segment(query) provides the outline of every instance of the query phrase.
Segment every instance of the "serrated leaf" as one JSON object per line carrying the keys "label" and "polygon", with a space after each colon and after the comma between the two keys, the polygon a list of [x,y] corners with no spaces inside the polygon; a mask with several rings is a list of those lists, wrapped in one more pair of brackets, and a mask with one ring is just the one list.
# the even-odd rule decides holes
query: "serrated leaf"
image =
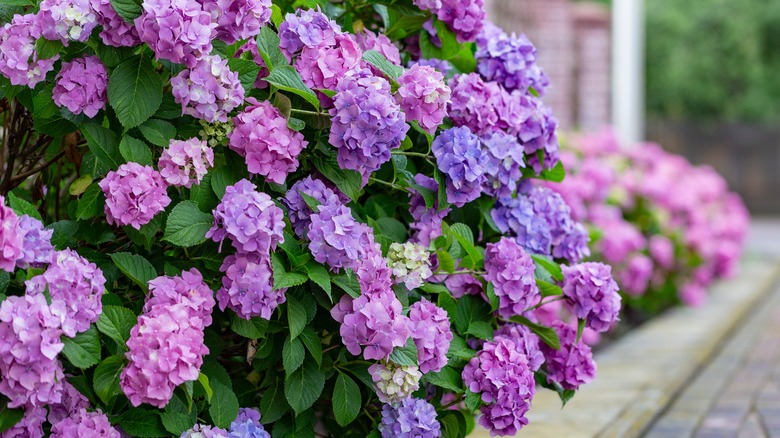
{"label": "serrated leaf", "polygon": [[38,59],[48,59],[52,58],[60,53],[63,48],[63,43],[59,40],[49,40],[42,37],[36,41],[34,48]]}
{"label": "serrated leaf", "polygon": [[171,139],[173,139],[176,135],[176,128],[171,123],[157,119],[150,119],[143,123],[138,128],[147,140],[154,145],[162,147],[167,147]]}
{"label": "serrated leaf", "polygon": [[9,192],[7,195],[9,203],[12,209],[18,216],[27,215],[40,221],[42,220],[41,216],[37,209],[34,205],[27,201],[23,199],[16,196],[13,192]]}
{"label": "serrated leaf", "polygon": [[480,407],[482,406],[483,402],[480,395],[469,390],[467,390],[464,399],[465,404],[468,409],[472,412],[477,412]]}
{"label": "serrated leaf", "polygon": [[109,169],[114,170],[118,168],[120,164],[119,143],[116,135],[108,129],[93,123],[86,123],[79,128],[86,140],[88,147],[102,165]]}
{"label": "serrated leaf", "polygon": [[108,91],[108,100],[121,124],[127,129],[135,127],[143,123],[157,111],[162,101],[162,81],[159,75],[155,72],[151,62],[139,55],[125,61],[113,70],[109,78]]}
{"label": "serrated leaf", "polygon": [[103,310],[97,322],[97,329],[102,333],[114,340],[120,347],[125,348],[126,343],[129,338],[131,329],[137,323],[137,317],[128,309],[121,306],[103,306]]}
{"label": "serrated leaf", "polygon": [[305,308],[294,296],[287,296],[287,311],[288,325],[290,330],[290,334],[293,339],[301,334],[307,322],[307,313]]}
{"label": "serrated leaf", "polygon": [[274,290],[296,286],[303,284],[308,280],[308,276],[294,272],[287,272],[283,262],[278,254],[272,254],[272,265]]}
{"label": "serrated leaf", "polygon": [[343,373],[339,373],[334,386],[332,399],[334,416],[338,424],[342,426],[346,426],[356,419],[362,404],[360,389],[353,379]]}
{"label": "serrated leaf", "polygon": [[336,285],[353,298],[357,298],[360,296],[361,292],[359,283],[355,274],[350,272],[346,272],[338,275],[330,273],[332,283]]}
{"label": "serrated leaf", "polygon": [[242,178],[234,173],[226,166],[215,169],[211,176],[211,187],[219,199],[223,197],[227,187],[236,183]]}
{"label": "serrated leaf", "polygon": [[395,347],[389,359],[399,365],[406,366],[418,366],[418,351],[413,339],[410,337],[407,341],[406,345],[402,347]]}
{"label": "serrated leaf", "polygon": [[282,353],[283,364],[286,374],[289,375],[298,369],[303,363],[305,356],[305,350],[303,344],[299,338],[292,339],[289,335],[284,341]]}
{"label": "serrated leaf", "polygon": [[547,271],[556,281],[563,281],[563,274],[560,265],[551,260],[547,257],[542,255],[534,254],[530,254],[533,260],[537,267],[540,267]]}
{"label": "serrated leaf", "polygon": [[305,361],[301,367],[285,379],[284,390],[285,396],[289,404],[297,415],[310,408],[319,397],[324,387],[325,379],[324,375],[315,361]]}
{"label": "serrated leaf", "polygon": [[448,390],[461,395],[464,391],[462,385],[462,379],[459,373],[453,368],[449,366],[445,366],[438,372],[430,372],[423,376],[422,381],[423,381]]}
{"label": "serrated leaf", "polygon": [[562,295],[563,293],[562,289],[558,286],[545,281],[544,280],[536,279],[536,283],[539,289],[542,296],[544,297],[551,296],[555,296]]}
{"label": "serrated leaf", "polygon": [[157,273],[153,266],[142,256],[125,252],[110,254],[114,263],[125,276],[138,285],[146,292],[148,292],[148,282],[157,277]]}
{"label": "serrated leaf", "polygon": [[299,338],[317,363],[320,365],[322,364],[322,347],[321,340],[319,336],[314,330],[311,326],[306,326],[300,335]]}
{"label": "serrated leaf", "polygon": [[259,339],[265,336],[268,325],[268,321],[258,317],[254,317],[248,320],[240,317],[233,312],[230,317],[230,328],[236,333],[244,337],[251,339]]}
{"label": "serrated leaf", "polygon": [[198,376],[197,382],[201,385],[205,392],[207,401],[210,402],[213,395],[213,391],[208,376],[201,372]]}
{"label": "serrated leaf", "polygon": [[455,270],[455,262],[451,255],[446,251],[440,250],[436,252],[439,264],[439,269],[447,273],[452,274]]}
{"label": "serrated leaf", "polygon": [[315,262],[310,262],[303,266],[308,274],[309,279],[322,288],[332,300],[331,280],[329,275],[327,269],[321,265]]}
{"label": "serrated leaf", "polygon": [[117,421],[117,424],[121,424],[122,429],[131,436],[136,437],[158,437],[168,435],[163,425],[158,412],[139,408],[132,408],[122,414]]}
{"label": "serrated leaf", "polygon": [[312,161],[318,171],[324,175],[329,180],[335,184],[341,192],[348,196],[352,201],[357,201],[360,195],[362,188],[362,177],[358,172],[346,169],[341,169],[335,159],[335,156],[330,156],[324,159],[313,156]]}
{"label": "serrated leaf", "polygon": [[206,239],[206,234],[213,225],[214,219],[212,215],[201,211],[196,203],[192,201],[182,201],[174,207],[168,216],[163,239],[164,240],[181,247],[189,247],[203,243]]}
{"label": "serrated leaf", "polygon": [[222,428],[228,428],[232,422],[236,419],[238,413],[239,405],[238,400],[232,389],[217,381],[211,381],[210,383],[213,390],[213,396],[209,408],[209,413],[215,425]]}
{"label": "serrated leaf", "polygon": [[195,425],[196,420],[189,415],[177,412],[161,412],[160,415],[162,423],[167,431],[177,436],[179,436],[191,428]]}
{"label": "serrated leaf", "polygon": [[81,369],[87,369],[100,362],[101,354],[100,342],[97,329],[91,325],[87,331],[77,334],[74,338],[63,337],[62,341],[64,345],[62,352],[71,364]]}
{"label": "serrated leaf", "polygon": [[279,420],[285,413],[289,412],[291,408],[286,399],[284,392],[284,381],[280,378],[272,385],[262,393],[262,398],[260,402],[260,409],[262,413],[261,423],[268,424]]}
{"label": "serrated leaf", "polygon": [[239,77],[239,81],[247,95],[253,87],[261,68],[254,61],[238,58],[233,58],[228,60],[228,66],[231,71],[237,73]]}
{"label": "serrated leaf", "polygon": [[92,183],[87,189],[78,201],[78,204],[76,212],[76,219],[81,220],[85,220],[90,219],[100,214],[103,210],[103,206],[105,201],[105,197],[102,190],[97,183]]}
{"label": "serrated leaf", "polygon": [[320,108],[319,100],[314,91],[304,84],[298,72],[292,67],[285,64],[280,66],[275,66],[264,80],[269,83],[282,90],[294,93],[300,96],[317,109]]}
{"label": "serrated leaf", "polygon": [[527,318],[522,316],[514,316],[509,320],[527,326],[533,332],[545,343],[552,348],[557,350],[560,349],[560,340],[558,334],[554,329],[534,323]]}
{"label": "serrated leaf", "polygon": [[264,26],[260,31],[256,38],[257,47],[259,52],[263,58],[266,65],[269,69],[269,71],[272,70],[278,66],[284,66],[289,64],[286,58],[279,48],[280,40],[277,34],[267,26]]}
{"label": "serrated leaf", "polygon": [[388,237],[393,241],[400,243],[407,241],[407,231],[405,226],[398,220],[390,217],[384,217],[376,220],[380,233],[378,233]]}
{"label": "serrated leaf", "polygon": [[133,0],[111,0],[110,2],[112,7],[123,20],[128,23],[133,24],[134,19],[141,15],[142,11],[141,2]]}
{"label": "serrated leaf", "polygon": [[124,363],[122,356],[109,356],[100,363],[95,369],[93,377],[93,386],[96,394],[104,403],[108,403],[112,398],[122,392],[120,385],[120,376]]}
{"label": "serrated leaf", "polygon": [[363,60],[375,67],[389,78],[391,79],[398,79],[404,72],[403,68],[392,63],[381,53],[375,50],[366,50],[363,55]]}

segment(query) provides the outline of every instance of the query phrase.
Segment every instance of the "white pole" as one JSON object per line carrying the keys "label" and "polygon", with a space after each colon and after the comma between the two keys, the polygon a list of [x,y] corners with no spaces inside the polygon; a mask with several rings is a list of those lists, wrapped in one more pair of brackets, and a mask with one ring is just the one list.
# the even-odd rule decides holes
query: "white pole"
{"label": "white pole", "polygon": [[618,136],[624,145],[631,147],[644,138],[644,0],[614,0],[612,6],[612,120]]}

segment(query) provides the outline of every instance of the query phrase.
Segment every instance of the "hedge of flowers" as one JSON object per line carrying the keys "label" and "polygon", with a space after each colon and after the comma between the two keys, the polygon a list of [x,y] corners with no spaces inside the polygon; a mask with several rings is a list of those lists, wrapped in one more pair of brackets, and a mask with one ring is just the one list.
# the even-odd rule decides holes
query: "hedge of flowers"
{"label": "hedge of flowers", "polygon": [[[495,435],[513,435],[525,425],[537,386],[557,391],[564,403],[597,372],[590,349],[580,337],[585,329],[603,333],[617,320],[621,299],[607,264],[581,261],[590,254],[588,232],[557,193],[530,180],[563,180],[555,118],[540,100],[548,85],[531,42],[485,23],[482,1],[421,0],[405,1],[42,0],[37,6],[18,1],[5,8],[0,40],[4,129],[0,208],[0,430],[2,436],[279,437],[464,437],[474,426],[474,416]],[[547,308],[565,302],[578,320],[564,322]]]}

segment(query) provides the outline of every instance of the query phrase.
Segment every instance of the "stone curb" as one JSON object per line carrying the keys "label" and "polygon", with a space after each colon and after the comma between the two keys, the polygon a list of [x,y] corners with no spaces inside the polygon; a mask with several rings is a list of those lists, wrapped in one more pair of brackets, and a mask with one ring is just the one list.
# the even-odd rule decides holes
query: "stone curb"
{"label": "stone curb", "polygon": [[[553,438],[632,437],[641,435],[651,422],[666,406],[696,371],[716,353],[734,329],[780,278],[780,262],[771,259],[746,257],[742,264],[739,275],[732,279],[718,283],[712,290],[707,302],[699,308],[682,308],[674,309],[634,330],[595,356],[598,368],[596,381],[582,388],[563,410],[556,394],[545,390],[537,392],[528,416],[529,424],[517,435]],[[490,433],[483,430],[475,430],[469,438],[488,438]]]}

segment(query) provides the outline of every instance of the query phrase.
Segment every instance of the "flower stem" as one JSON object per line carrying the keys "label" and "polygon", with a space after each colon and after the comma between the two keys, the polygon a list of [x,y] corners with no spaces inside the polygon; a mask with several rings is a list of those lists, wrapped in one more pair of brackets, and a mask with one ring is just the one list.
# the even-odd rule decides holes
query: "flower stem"
{"label": "flower stem", "polygon": [[392,188],[398,190],[405,192],[409,192],[405,188],[393,183],[385,181],[375,178],[372,177],[368,180],[374,183],[378,183]]}
{"label": "flower stem", "polygon": [[538,304],[527,309],[524,312],[532,311],[542,306],[553,302],[565,300],[567,298],[563,296],[558,296],[553,299],[543,302],[538,303]]}
{"label": "flower stem", "polygon": [[424,158],[428,160],[430,160],[434,158],[428,154],[416,152],[403,151],[399,150],[394,150],[390,153],[396,155],[403,155],[417,157]]}

